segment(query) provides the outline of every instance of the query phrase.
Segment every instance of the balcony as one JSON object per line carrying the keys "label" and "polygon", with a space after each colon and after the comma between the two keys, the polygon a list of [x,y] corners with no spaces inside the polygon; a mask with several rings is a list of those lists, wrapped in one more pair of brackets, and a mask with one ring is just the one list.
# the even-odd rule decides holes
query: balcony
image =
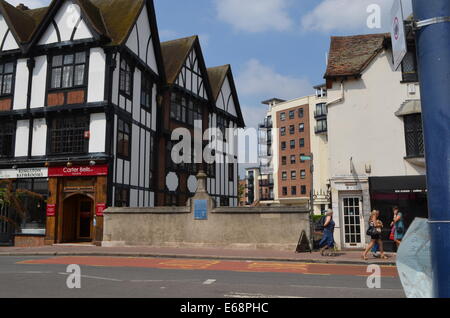
{"label": "balcony", "polygon": [[314,117],[315,119],[326,118],[327,116],[327,110],[325,109],[320,109],[322,110],[318,110],[314,111]]}
{"label": "balcony", "polygon": [[266,118],[263,123],[259,125],[259,128],[264,128],[269,129],[273,128],[273,122],[271,118]]}
{"label": "balcony", "polygon": [[317,125],[319,126],[315,126],[315,134],[325,134],[329,131],[328,130],[326,125]]}

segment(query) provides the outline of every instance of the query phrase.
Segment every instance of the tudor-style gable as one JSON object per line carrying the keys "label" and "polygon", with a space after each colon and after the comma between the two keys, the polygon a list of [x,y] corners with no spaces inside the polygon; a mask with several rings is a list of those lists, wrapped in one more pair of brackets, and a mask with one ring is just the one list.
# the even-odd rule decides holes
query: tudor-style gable
{"label": "tudor-style gable", "polygon": [[183,90],[191,93],[195,96],[208,101],[212,100],[212,94],[210,87],[208,75],[200,45],[197,35],[192,37],[190,37],[162,43],[161,46],[168,83],[174,85]]}
{"label": "tudor-style gable", "polygon": [[214,98],[216,102],[216,108],[236,119],[236,123],[241,127],[244,127],[245,125],[241,110],[237,93],[230,65],[223,65],[225,66],[214,67],[208,69],[208,73]]}
{"label": "tudor-style gable", "polygon": [[4,0],[0,0],[0,52],[12,51],[22,49],[23,45],[29,41],[36,27],[41,19],[40,10],[33,10],[17,8],[13,6]]}
{"label": "tudor-style gable", "polygon": [[157,59],[155,49],[154,40],[157,32],[151,31],[151,22],[147,5],[145,3],[138,18],[133,27],[126,43],[126,46],[138,57],[144,62],[157,74],[159,74]]}
{"label": "tudor-style gable", "polygon": [[107,30],[100,10],[88,0],[54,0],[50,6],[50,9],[43,23],[39,29],[35,40],[38,45],[49,45],[57,43],[74,42],[84,40],[96,40],[109,38]]}
{"label": "tudor-style gable", "polygon": [[1,42],[0,51],[6,51],[15,50],[19,49],[19,46],[14,37],[5,19],[1,14],[0,17],[0,40]]}

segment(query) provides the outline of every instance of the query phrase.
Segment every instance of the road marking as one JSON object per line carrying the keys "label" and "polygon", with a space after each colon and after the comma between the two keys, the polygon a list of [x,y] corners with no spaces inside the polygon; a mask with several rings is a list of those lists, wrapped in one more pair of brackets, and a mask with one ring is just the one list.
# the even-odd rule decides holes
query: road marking
{"label": "road marking", "polygon": [[203,285],[211,285],[215,283],[217,281],[214,279],[210,279],[206,280],[204,283],[203,281]]}
{"label": "road marking", "polygon": [[360,287],[345,287],[327,286],[317,286],[299,285],[290,285],[290,287],[299,288],[312,288],[331,289],[341,289],[360,290],[374,290],[393,291],[402,291],[403,293],[403,289],[382,289],[384,288],[378,289],[372,289],[365,287],[366,288]]}
{"label": "road marking", "polygon": [[[93,276],[82,275],[79,277],[90,279],[101,280],[117,282],[123,282],[123,280],[116,279],[110,278],[101,277]],[[64,275],[66,276],[70,274],[71,273],[59,273],[60,275]]]}
{"label": "road marking", "polygon": [[244,298],[267,299],[273,298],[278,299],[276,298],[281,299],[285,298],[288,299],[298,299],[303,298],[305,297],[291,296],[282,296],[268,295],[260,294],[244,293],[232,292],[229,294],[223,296],[226,298],[239,298],[246,299]]}

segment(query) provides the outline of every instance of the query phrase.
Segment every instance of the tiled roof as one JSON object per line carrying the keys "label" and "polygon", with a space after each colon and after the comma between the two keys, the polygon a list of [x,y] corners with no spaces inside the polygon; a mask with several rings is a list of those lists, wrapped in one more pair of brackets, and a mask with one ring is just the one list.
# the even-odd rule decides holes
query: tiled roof
{"label": "tiled roof", "polygon": [[161,47],[164,63],[167,80],[169,84],[173,84],[176,80],[191,50],[198,38],[197,36],[193,36],[185,38],[178,39],[161,43]]}
{"label": "tiled roof", "polygon": [[18,9],[7,2],[3,0],[0,0],[0,14],[2,14],[8,23],[14,36],[19,43],[25,43],[29,41],[33,33],[38,25],[42,20],[43,15],[42,12],[44,12],[44,15],[47,10],[38,9],[36,10],[27,10],[25,11]]}
{"label": "tiled roof", "polygon": [[346,36],[340,37],[332,37],[331,42],[327,70],[324,78],[328,78],[344,76],[356,76],[361,74],[370,63],[384,47],[384,43],[389,34],[371,34],[367,35]]}
{"label": "tiled roof", "polygon": [[[89,25],[102,37],[110,40],[108,45],[119,45],[125,42],[145,3],[145,0],[74,0],[80,7]],[[30,42],[34,34],[43,21],[51,12],[55,6],[62,3],[62,0],[53,0],[49,6],[41,8],[28,10],[20,9],[13,6],[4,0],[0,0],[0,14],[4,15],[16,37],[22,44]]]}
{"label": "tiled roof", "polygon": [[226,77],[230,68],[230,65],[225,65],[223,66],[216,67],[210,68],[208,68],[208,74],[210,81],[213,97],[217,100]]}

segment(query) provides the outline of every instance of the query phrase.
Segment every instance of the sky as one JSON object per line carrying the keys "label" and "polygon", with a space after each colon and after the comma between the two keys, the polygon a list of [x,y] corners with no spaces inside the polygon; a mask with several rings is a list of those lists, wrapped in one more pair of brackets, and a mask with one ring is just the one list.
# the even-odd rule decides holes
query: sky
{"label": "sky", "polygon": [[[323,75],[326,69],[326,62],[330,44],[330,36],[390,32],[391,9],[394,1],[402,1],[405,16],[411,15],[411,0],[154,0],[161,42],[193,35],[199,35],[207,67],[212,67],[227,64],[231,64],[245,121],[248,127],[257,127],[264,119],[268,107],[260,102],[274,97],[289,100],[314,93],[313,86],[324,83]],[[12,4],[24,3],[32,8],[48,4],[51,0],[8,0]]]}
{"label": "sky", "polygon": [[[332,35],[348,35],[372,33],[389,32],[390,11],[394,0],[154,0],[161,41],[165,41],[192,35],[199,35],[207,67],[231,64],[245,121],[249,127],[256,127],[263,119],[267,107],[260,102],[271,98],[292,99],[314,93],[312,87],[324,82],[323,76],[326,68],[326,59]],[[33,8],[49,4],[50,0],[8,0],[13,4],[24,3]],[[373,4],[380,8],[380,28],[369,28],[366,21],[376,15]],[[403,0],[405,15],[409,15],[411,11],[410,0]]]}

